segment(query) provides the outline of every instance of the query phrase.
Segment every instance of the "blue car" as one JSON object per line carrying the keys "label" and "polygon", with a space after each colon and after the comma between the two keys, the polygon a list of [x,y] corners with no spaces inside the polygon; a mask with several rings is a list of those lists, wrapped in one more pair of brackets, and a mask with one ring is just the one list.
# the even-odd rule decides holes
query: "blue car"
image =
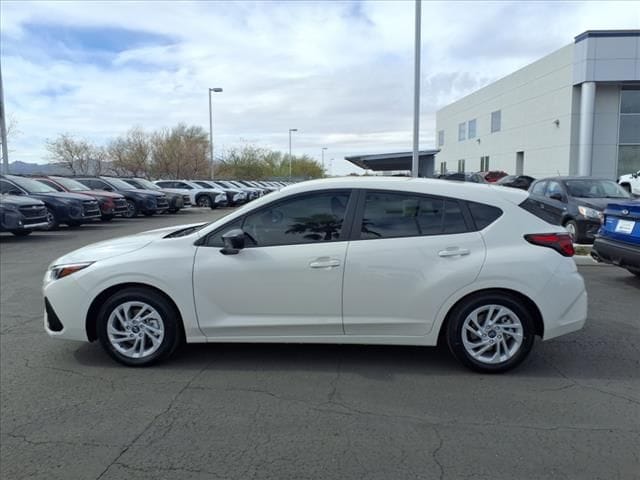
{"label": "blue car", "polygon": [[616,204],[608,204],[604,212],[603,224],[596,237],[591,253],[595,260],[620,266],[640,277],[640,201],[632,201]]}

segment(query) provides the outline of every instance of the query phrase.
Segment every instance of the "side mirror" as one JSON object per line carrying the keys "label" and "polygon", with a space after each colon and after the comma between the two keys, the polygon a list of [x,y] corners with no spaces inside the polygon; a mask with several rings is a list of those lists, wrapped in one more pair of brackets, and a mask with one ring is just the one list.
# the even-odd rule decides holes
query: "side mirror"
{"label": "side mirror", "polygon": [[104,189],[106,191],[112,192],[113,190],[114,189],[110,186],[105,186]]}
{"label": "side mirror", "polygon": [[242,229],[234,229],[225,233],[222,237],[224,244],[224,248],[221,249],[220,252],[225,255],[234,255],[239,253],[239,251],[245,248],[245,244],[246,236]]}
{"label": "side mirror", "polygon": [[549,198],[559,201],[564,201],[563,196],[562,194],[558,193],[552,193]]}

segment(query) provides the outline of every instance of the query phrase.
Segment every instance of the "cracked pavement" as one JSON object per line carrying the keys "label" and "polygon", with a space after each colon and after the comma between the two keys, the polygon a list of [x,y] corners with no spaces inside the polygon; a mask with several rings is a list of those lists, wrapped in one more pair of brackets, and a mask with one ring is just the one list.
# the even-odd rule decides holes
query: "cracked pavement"
{"label": "cracked pavement", "polygon": [[171,361],[148,369],[131,369],[114,364],[97,345],[50,340],[42,328],[41,280],[48,263],[63,253],[95,241],[164,226],[212,219],[226,212],[195,209],[175,215],[83,226],[79,229],[35,234],[25,238],[0,235],[0,479],[239,479],[543,479],[640,479],[640,280],[621,269],[604,266],[579,267],[588,285],[590,313],[585,330],[534,346],[531,357],[517,370],[502,376],[477,375],[460,367],[444,348],[310,345],[248,345],[218,344],[185,346]]}

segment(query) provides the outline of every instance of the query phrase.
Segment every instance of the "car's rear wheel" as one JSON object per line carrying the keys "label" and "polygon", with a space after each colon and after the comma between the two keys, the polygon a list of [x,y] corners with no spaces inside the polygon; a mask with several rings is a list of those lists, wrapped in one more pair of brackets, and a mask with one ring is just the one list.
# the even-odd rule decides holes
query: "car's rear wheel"
{"label": "car's rear wheel", "polygon": [[134,201],[128,199],[127,202],[127,211],[123,213],[123,217],[128,218],[135,218],[138,214],[137,206],[136,205]]}
{"label": "car's rear wheel", "polygon": [[130,366],[147,366],[166,358],[178,347],[182,340],[181,330],[179,326],[180,318],[174,306],[165,298],[153,290],[142,288],[127,288],[116,293],[103,304],[98,315],[97,332],[100,343],[110,356],[120,363]]}
{"label": "car's rear wheel", "polygon": [[529,353],[534,343],[534,324],[532,314],[510,295],[498,292],[494,293],[489,292],[471,296],[459,303],[449,314],[446,333],[448,346],[456,358],[467,367],[477,371],[489,373],[499,373],[512,369],[524,360]]}

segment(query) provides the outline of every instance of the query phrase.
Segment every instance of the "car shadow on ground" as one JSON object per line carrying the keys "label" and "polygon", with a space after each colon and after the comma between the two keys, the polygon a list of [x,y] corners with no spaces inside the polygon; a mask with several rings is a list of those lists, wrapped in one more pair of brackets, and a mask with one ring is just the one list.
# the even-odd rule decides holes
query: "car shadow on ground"
{"label": "car shadow on ground", "polygon": [[[293,372],[334,372],[339,364],[341,371],[353,373],[369,379],[386,380],[396,375],[429,376],[478,376],[463,366],[451,355],[446,346],[428,347],[363,345],[286,344],[209,343],[184,345],[169,360],[147,368],[165,370],[169,372],[203,370],[226,372],[250,371]],[[630,378],[634,373],[619,366],[615,371],[597,372],[574,370],[575,354],[567,350],[565,345],[553,341],[543,344],[537,339],[534,349],[524,362],[506,375],[524,378],[556,378],[566,376],[561,372],[565,366],[573,378],[595,379],[606,378],[612,380],[618,378]],[[102,349],[98,343],[84,344],[72,352],[78,364],[88,367],[94,367],[108,370],[126,368],[113,361]],[[554,352],[548,357],[549,349]]]}

